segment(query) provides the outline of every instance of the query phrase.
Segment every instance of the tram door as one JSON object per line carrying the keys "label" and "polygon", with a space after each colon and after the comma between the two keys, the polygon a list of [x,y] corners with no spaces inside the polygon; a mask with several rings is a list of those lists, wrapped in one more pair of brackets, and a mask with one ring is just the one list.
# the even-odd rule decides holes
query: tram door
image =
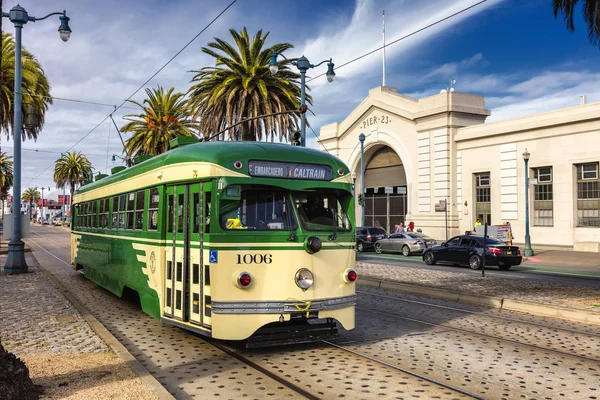
{"label": "tram door", "polygon": [[167,222],[167,242],[168,242],[166,254],[165,305],[164,312],[166,316],[185,322],[190,322],[200,325],[206,325],[207,321],[203,321],[203,312],[204,308],[202,303],[204,287],[203,261],[203,238],[205,218],[205,200],[203,182],[185,185],[171,186],[167,188],[168,217]]}

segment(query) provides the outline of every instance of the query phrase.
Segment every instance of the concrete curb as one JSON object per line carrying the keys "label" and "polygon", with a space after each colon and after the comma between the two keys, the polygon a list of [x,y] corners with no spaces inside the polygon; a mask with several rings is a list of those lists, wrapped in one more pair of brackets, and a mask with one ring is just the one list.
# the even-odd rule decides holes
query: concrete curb
{"label": "concrete curb", "polygon": [[153,377],[143,365],[137,361],[121,343],[98,321],[76,297],[46,269],[39,263],[33,252],[29,253],[38,268],[43,272],[46,277],[67,299],[77,310],[94,331],[123,361],[134,373],[149,390],[160,400],[171,400],[175,399],[160,383],[157,379]]}
{"label": "concrete curb", "polygon": [[432,287],[409,284],[381,279],[361,276],[358,281],[359,285],[366,287],[399,292],[457,302],[512,311],[516,311],[591,324],[600,325],[600,311],[598,313],[555,306],[550,306],[537,303],[498,297],[470,294],[452,290]]}

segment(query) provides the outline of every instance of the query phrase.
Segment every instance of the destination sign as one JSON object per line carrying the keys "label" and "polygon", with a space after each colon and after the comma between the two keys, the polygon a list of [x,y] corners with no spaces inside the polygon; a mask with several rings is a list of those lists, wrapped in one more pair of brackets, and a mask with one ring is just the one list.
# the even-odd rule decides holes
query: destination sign
{"label": "destination sign", "polygon": [[249,161],[249,175],[257,177],[265,177],[291,179],[324,180],[330,181],[333,177],[331,166],[321,165],[304,164],[261,161]]}

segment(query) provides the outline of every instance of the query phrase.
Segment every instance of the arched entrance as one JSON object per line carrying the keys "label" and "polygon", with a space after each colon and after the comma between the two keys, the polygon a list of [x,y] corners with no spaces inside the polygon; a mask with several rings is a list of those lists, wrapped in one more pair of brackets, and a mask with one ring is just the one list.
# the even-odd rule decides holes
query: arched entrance
{"label": "arched entrance", "polygon": [[398,221],[404,221],[408,211],[408,197],[406,173],[401,159],[393,149],[384,145],[371,147],[365,154],[365,215],[364,222],[366,226],[378,226],[390,233]]}

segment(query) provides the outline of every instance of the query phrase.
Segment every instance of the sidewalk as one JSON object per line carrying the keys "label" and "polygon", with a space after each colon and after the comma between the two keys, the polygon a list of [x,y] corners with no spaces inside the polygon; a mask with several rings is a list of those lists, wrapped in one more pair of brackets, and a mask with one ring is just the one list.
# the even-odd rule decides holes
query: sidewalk
{"label": "sidewalk", "polygon": [[53,398],[86,399],[95,398],[127,399],[138,398],[152,399],[156,398],[132,371],[106,344],[91,328],[84,318],[49,279],[48,275],[38,264],[32,253],[25,253],[30,272],[25,274],[9,275],[1,271],[7,259],[5,255],[0,255],[0,340],[5,349],[23,360],[29,369],[33,384],[44,387],[44,395]]}

